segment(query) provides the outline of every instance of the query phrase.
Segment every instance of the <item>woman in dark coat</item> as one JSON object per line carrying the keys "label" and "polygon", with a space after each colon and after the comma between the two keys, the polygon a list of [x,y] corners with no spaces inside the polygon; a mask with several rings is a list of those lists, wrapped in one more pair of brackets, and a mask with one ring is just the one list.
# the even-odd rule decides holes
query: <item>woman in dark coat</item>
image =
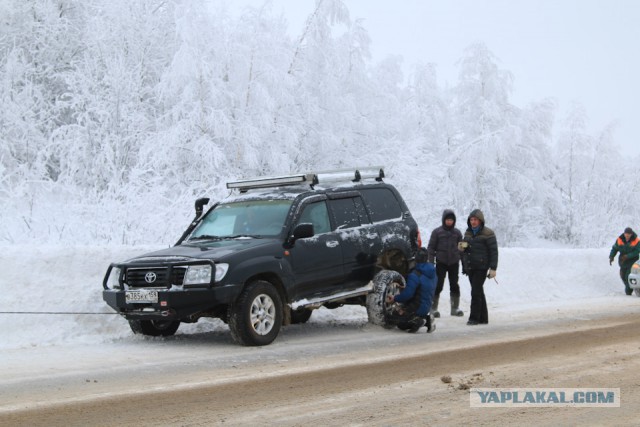
{"label": "woman in dark coat", "polygon": [[484,216],[481,210],[475,209],[469,215],[467,222],[468,227],[465,233],[463,240],[459,245],[460,250],[463,251],[463,273],[468,275],[471,286],[471,302],[469,319],[467,325],[488,324],[488,311],[483,286],[486,278],[495,278],[498,262],[498,247],[495,233],[489,228],[485,226]]}

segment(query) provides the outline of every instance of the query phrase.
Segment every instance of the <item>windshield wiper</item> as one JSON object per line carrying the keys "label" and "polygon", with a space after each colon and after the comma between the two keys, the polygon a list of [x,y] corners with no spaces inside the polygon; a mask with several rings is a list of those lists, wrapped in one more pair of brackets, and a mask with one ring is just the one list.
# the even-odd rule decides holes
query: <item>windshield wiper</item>
{"label": "windshield wiper", "polygon": [[232,239],[246,237],[250,238],[254,238],[258,239],[263,237],[259,235],[241,234],[237,234],[239,235],[226,236],[223,238],[228,239]]}
{"label": "windshield wiper", "polygon": [[199,235],[201,236],[192,237],[188,240],[190,241],[197,240],[219,240],[223,239],[222,237],[214,235]]}

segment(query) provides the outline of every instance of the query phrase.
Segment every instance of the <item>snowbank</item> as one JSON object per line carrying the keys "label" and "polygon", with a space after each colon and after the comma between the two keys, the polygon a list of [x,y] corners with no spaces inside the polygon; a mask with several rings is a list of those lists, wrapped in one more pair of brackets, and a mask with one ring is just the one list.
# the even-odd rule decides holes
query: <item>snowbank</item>
{"label": "snowbank", "polygon": [[[162,248],[157,246],[80,246],[74,247],[52,246],[2,246],[0,253],[0,268],[3,273],[0,279],[0,323],[0,348],[15,348],[75,343],[93,344],[120,339],[135,339],[125,320],[116,314],[103,302],[101,294],[103,276],[110,262],[124,260],[140,254]],[[608,249],[543,249],[501,248],[497,282],[489,280],[485,286],[490,312],[537,311],[559,306],[569,301],[595,299],[624,293],[616,265],[610,267],[608,261]],[[333,324],[349,322],[366,324],[366,311],[361,307],[344,307],[337,310],[320,309],[315,312],[310,321],[318,327],[329,327]],[[204,319],[195,324],[181,326],[177,334],[217,330],[224,331],[228,328],[221,321]],[[461,276],[462,308],[467,311],[469,304],[469,284],[466,276]],[[448,283],[442,295],[442,309],[448,304]],[[72,314],[39,314],[35,313],[76,313]]]}

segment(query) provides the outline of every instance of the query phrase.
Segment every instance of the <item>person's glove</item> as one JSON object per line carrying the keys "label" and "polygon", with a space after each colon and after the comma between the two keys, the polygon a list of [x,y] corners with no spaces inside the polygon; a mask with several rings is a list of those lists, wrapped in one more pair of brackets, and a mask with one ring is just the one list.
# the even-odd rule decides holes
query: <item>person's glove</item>
{"label": "person's glove", "polygon": [[492,279],[496,277],[496,270],[492,269],[491,268],[488,272],[487,278]]}
{"label": "person's glove", "polygon": [[458,250],[462,252],[463,252],[468,248],[469,244],[469,243],[465,241],[461,241],[459,242],[458,243]]}
{"label": "person's glove", "polygon": [[620,256],[620,261],[623,262],[627,260],[627,256],[628,255],[624,254]]}
{"label": "person's glove", "polygon": [[609,259],[610,263],[610,265],[612,265],[614,260],[613,256],[612,258],[611,256]]}

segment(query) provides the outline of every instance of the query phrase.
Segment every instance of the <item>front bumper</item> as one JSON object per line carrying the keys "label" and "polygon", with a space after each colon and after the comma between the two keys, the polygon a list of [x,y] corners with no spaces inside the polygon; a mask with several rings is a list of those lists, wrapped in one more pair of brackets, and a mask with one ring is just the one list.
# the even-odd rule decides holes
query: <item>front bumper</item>
{"label": "front bumper", "polygon": [[228,304],[234,301],[241,288],[237,285],[220,286],[179,290],[155,289],[158,293],[158,301],[153,303],[147,302],[126,303],[126,290],[112,289],[103,289],[103,299],[109,306],[129,320],[141,319],[152,320],[187,320],[194,315],[207,312],[212,313],[225,309]]}
{"label": "front bumper", "polygon": [[633,274],[633,273],[628,276],[628,283],[630,288],[633,289],[640,289],[640,274]]}
{"label": "front bumper", "polygon": [[[120,263],[114,263],[110,265],[103,280],[103,299],[111,307],[129,320],[172,320],[193,321],[202,315],[215,316],[226,312],[227,306],[236,299],[241,289],[241,285],[213,283],[197,285],[182,285],[187,268],[196,265],[210,265],[214,273],[216,267],[214,261],[206,260],[182,258],[178,259],[162,259]],[[157,301],[127,301],[127,292],[138,292],[140,291],[157,292]],[[109,283],[113,268],[119,269],[117,284]],[[146,275],[154,277],[146,283]]]}

